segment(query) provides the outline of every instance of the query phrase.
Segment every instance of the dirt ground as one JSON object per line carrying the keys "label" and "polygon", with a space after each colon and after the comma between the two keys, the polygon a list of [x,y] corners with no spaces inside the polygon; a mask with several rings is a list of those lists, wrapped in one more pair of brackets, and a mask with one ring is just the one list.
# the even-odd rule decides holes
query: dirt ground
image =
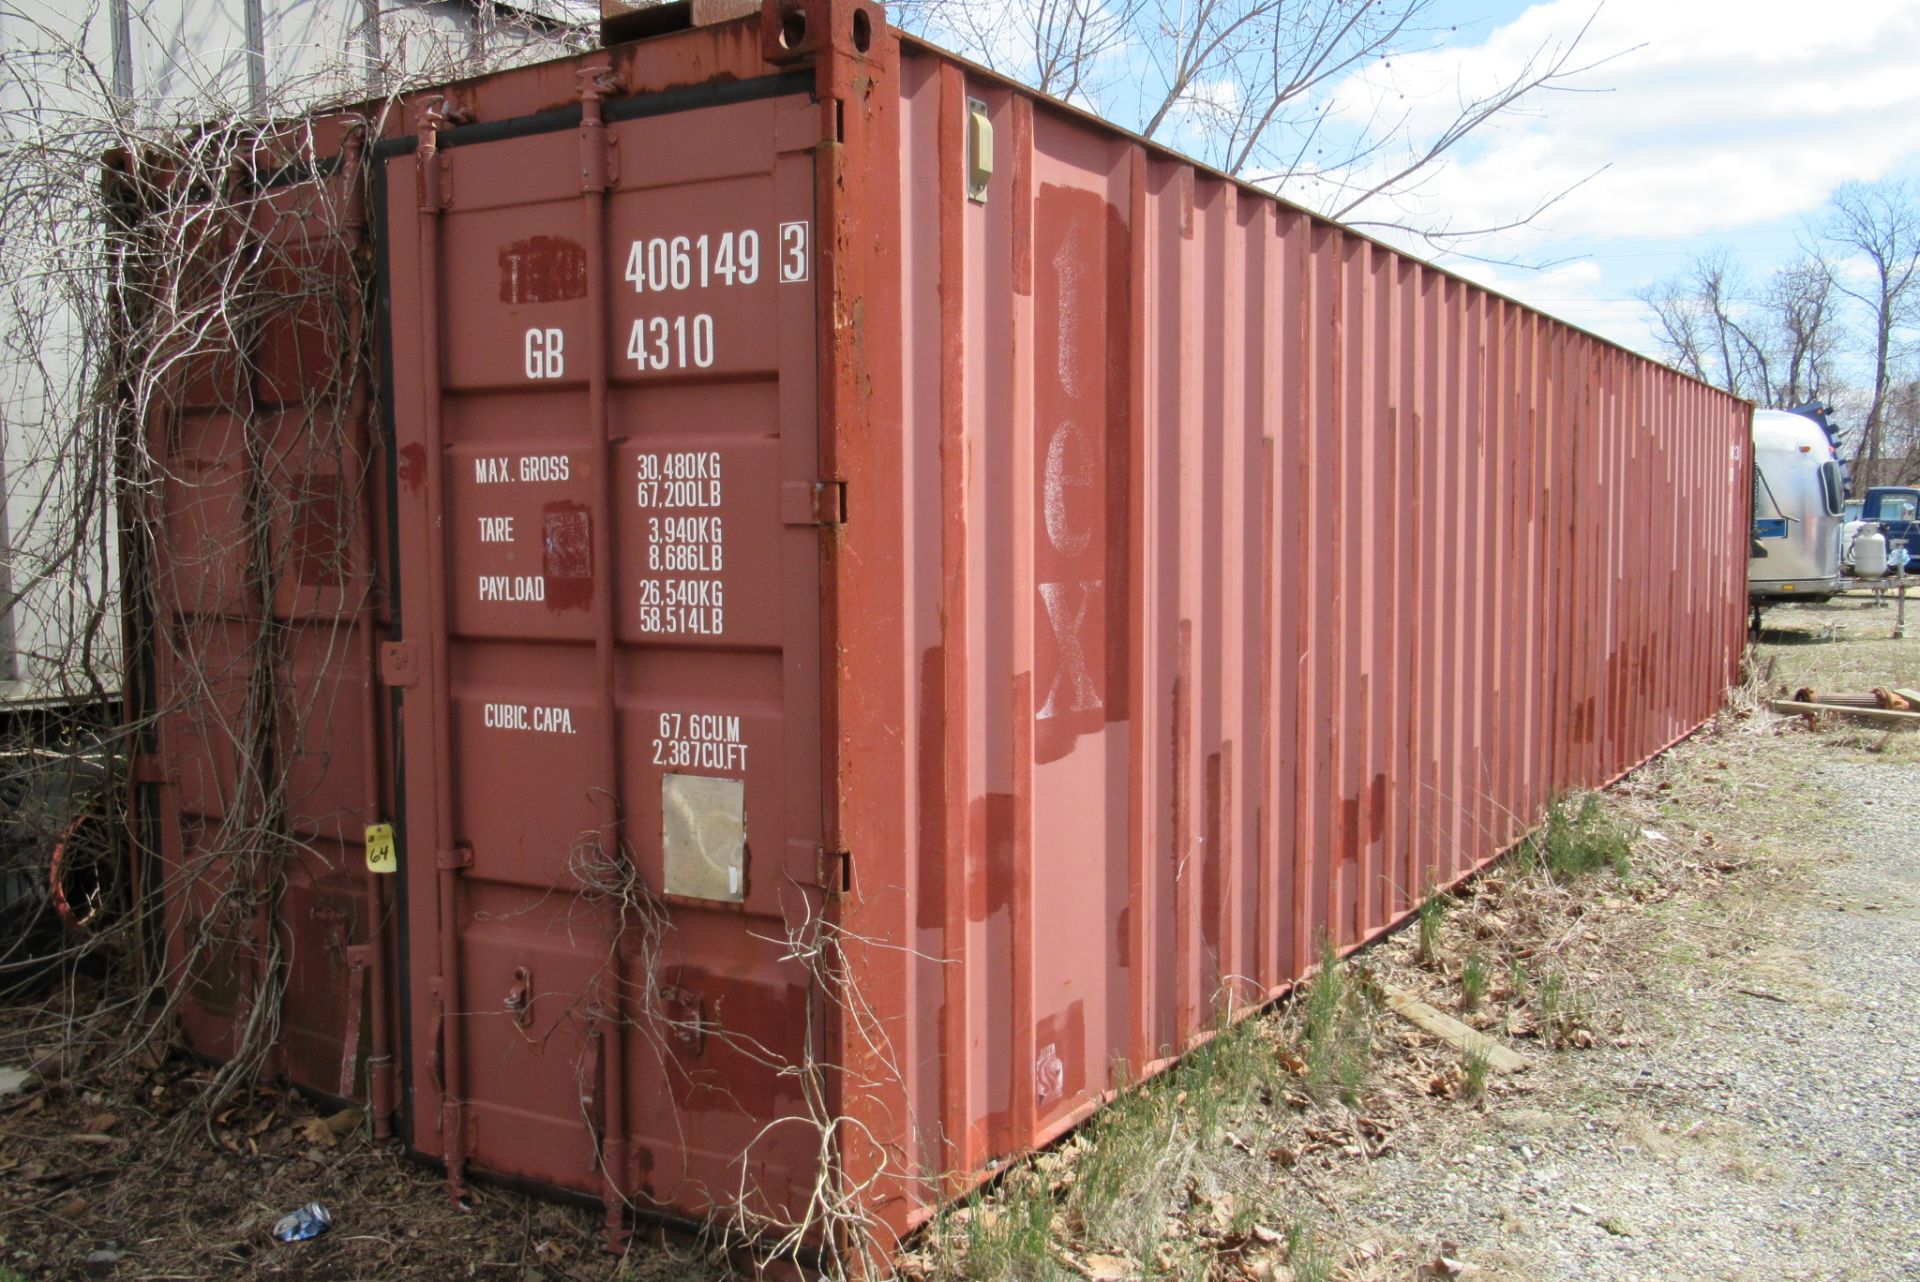
{"label": "dirt ground", "polygon": [[[1486,1279],[1920,1279],[1920,901],[1920,738],[1837,722],[1816,728],[1759,715],[1692,742],[1617,790],[1620,806],[1713,879],[1646,909],[1646,933],[1623,936],[1613,954],[1633,984],[1615,993],[1620,1033],[1593,1050],[1558,1057],[1474,1117],[1428,1117],[1404,1132],[1392,1157],[1348,1171],[1339,1185],[1341,1239],[1404,1248],[1409,1241],[1477,1266]],[[1759,653],[1773,694],[1807,684],[1826,691],[1920,684],[1920,640],[1889,640],[1890,612],[1846,601],[1770,612]]]}
{"label": "dirt ground", "polygon": [[[1233,1036],[935,1223],[901,1267],[913,1278],[1123,1279],[1167,1276],[1259,1282],[1425,1278],[1920,1278],[1920,749],[1920,734],[1770,715],[1756,695],[1920,684],[1920,640],[1891,641],[1892,610],[1849,599],[1770,611],[1756,656],[1761,678],[1722,720],[1610,792],[1607,821],[1630,838],[1630,863],[1575,876],[1503,865],[1436,911],[1426,943],[1410,928]],[[0,1011],[0,1066],[38,1063],[39,1078],[12,1092],[0,1074],[0,1279],[430,1278],[571,1279],[722,1277],[728,1262],[693,1242],[643,1235],[624,1259],[601,1250],[597,1212],[483,1188],[470,1211],[447,1204],[438,1176],[292,1094],[259,1089],[204,1118],[191,1108],[210,1070],[156,1053],[87,1060],[50,1044],[40,1011]],[[1506,1076],[1387,1012],[1380,994],[1406,989],[1526,1055],[1531,1067]],[[330,1233],[292,1247],[271,1240],[272,1221],[313,1198],[334,1214]]]}
{"label": "dirt ground", "polygon": [[[83,1089],[62,1089],[57,1064],[42,1071],[52,1084],[0,1101],[0,1282],[18,1278],[175,1279],[501,1279],[515,1281],[721,1275],[725,1267],[701,1267],[690,1245],[641,1239],[630,1262],[610,1256],[601,1247],[598,1213],[496,1189],[480,1190],[470,1211],[452,1206],[439,1174],[371,1143],[353,1117],[338,1117],[335,1126],[298,1094],[262,1088],[203,1119],[190,1106],[212,1073],[179,1057],[137,1056],[103,1072],[82,1072]],[[269,1229],[280,1216],[316,1199],[333,1215],[332,1229],[312,1241],[287,1246],[272,1239]],[[22,1016],[16,1011],[8,1032],[21,1035]]]}

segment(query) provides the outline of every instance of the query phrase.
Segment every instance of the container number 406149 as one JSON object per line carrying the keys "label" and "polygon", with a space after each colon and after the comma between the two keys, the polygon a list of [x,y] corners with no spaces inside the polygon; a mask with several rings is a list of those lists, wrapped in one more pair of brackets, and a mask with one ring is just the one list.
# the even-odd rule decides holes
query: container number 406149
{"label": "container number 406149", "polygon": [[632,241],[624,274],[637,293],[665,293],[697,288],[755,284],[760,276],[760,245],[758,231],[746,229],[697,236],[657,237]]}

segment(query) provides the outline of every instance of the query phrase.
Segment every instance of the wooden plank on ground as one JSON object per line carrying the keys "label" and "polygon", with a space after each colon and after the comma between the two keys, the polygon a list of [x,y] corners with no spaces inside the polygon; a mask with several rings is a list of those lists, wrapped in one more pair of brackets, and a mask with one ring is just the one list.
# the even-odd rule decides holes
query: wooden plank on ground
{"label": "wooden plank on ground", "polygon": [[1381,992],[1389,1008],[1419,1028],[1452,1044],[1463,1051],[1474,1048],[1486,1055],[1489,1065],[1502,1074],[1518,1073],[1532,1066],[1527,1058],[1404,991],[1382,983]]}

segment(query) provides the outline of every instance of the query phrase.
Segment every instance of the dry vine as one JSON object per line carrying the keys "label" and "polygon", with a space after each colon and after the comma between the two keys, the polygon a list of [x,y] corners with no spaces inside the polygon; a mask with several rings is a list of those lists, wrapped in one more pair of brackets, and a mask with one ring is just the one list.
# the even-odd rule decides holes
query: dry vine
{"label": "dry vine", "polygon": [[[30,1060],[75,1081],[166,1044],[196,1011],[218,1013],[229,1032],[210,1086],[185,1115],[215,1140],[228,1102],[285,1073],[287,986],[298,965],[288,913],[317,911],[298,889],[337,886],[342,903],[365,899],[343,852],[369,818],[377,785],[360,792],[331,755],[370,708],[357,706],[358,683],[318,675],[366,672],[385,582],[374,561],[376,504],[382,503],[372,347],[375,260],[367,236],[367,170],[355,160],[423,87],[556,50],[553,30],[487,31],[488,49],[404,47],[378,68],[329,65],[275,91],[263,108],[212,82],[162,104],[125,97],[97,56],[98,30],[40,25],[0,53],[21,93],[0,103],[0,217],[34,233],[0,240],[9,559],[0,605],[15,622],[27,680],[50,698],[35,714],[14,713],[0,775],[19,809],[0,866],[0,910],[26,924],[0,937],[0,987],[12,1004],[0,1026],[0,1061]],[[737,1188],[655,1190],[658,1201],[712,1204],[720,1244],[819,1254],[834,1273],[867,1258],[869,1188],[848,1186],[838,1160],[852,1122],[834,1109],[829,1028],[896,1079],[905,1075],[875,1013],[862,1005],[839,929],[810,892],[795,893],[777,949],[810,979],[798,1054],[760,1044],[673,990],[670,917],[625,850],[588,833],[573,844],[570,925],[603,949],[585,992],[558,995],[559,1019],[603,1037],[611,1009],[663,1076],[687,1076],[686,1044],[711,1041],[797,1088],[798,1111],[767,1120],[751,1146],[798,1125],[814,1137],[819,1177],[799,1206],[783,1207],[751,1185],[752,1151],[741,1154]],[[360,97],[372,85],[381,93],[344,109],[359,120],[340,151],[312,109]],[[338,945],[380,937],[393,906],[376,898],[368,920],[339,922]],[[48,850],[59,844],[69,865],[48,879]],[[173,860],[158,855],[165,825],[177,828]],[[184,1128],[169,1141],[177,1156],[193,1138]],[[842,1081],[839,1092],[876,1089],[881,1083]]]}
{"label": "dry vine", "polygon": [[[165,96],[139,97],[113,77],[101,13],[66,20],[1,5],[0,212],[0,426],[5,436],[6,562],[0,595],[12,663],[0,789],[15,810],[0,855],[0,988],[14,1000],[1,1048],[73,1073],[104,1068],[170,1031],[189,997],[231,1013],[232,1039],[199,1118],[276,1070],[291,936],[280,923],[291,870],[302,865],[315,884],[347,878],[337,838],[366,821],[341,806],[326,755],[351,685],[314,677],[352,665],[379,602],[370,525],[378,480],[371,472],[369,359],[373,261],[366,242],[364,172],[315,172],[314,110],[349,101],[369,138],[422,86],[568,51],[580,36],[539,19],[502,17],[471,38],[399,21],[381,60],[322,56],[257,100],[183,56],[170,69]],[[159,776],[194,813],[158,814],[149,784]],[[158,825],[178,824],[184,858],[156,858]]]}

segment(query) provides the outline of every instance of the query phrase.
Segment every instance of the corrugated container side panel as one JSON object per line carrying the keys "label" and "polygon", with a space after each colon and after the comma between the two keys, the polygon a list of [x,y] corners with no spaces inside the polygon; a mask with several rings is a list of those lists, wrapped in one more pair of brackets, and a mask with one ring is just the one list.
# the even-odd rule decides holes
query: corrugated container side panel
{"label": "corrugated container side panel", "polygon": [[[1311,967],[1320,938],[1344,951],[1400,921],[1432,885],[1456,879],[1517,839],[1558,791],[1604,781],[1685,731],[1716,708],[1738,636],[1733,578],[1654,512],[1693,508],[1715,529],[1727,524],[1714,460],[1745,427],[1740,404],[1427,267],[1056,110],[911,42],[901,56],[905,447],[913,457],[903,527],[923,621],[905,640],[926,720],[903,740],[925,785],[919,859],[938,859],[939,910],[922,909],[916,1009],[917,1041],[947,1048],[913,1074],[914,1114],[941,1132],[914,1150],[945,1153],[948,1192],[997,1159],[1059,1132],[1104,1095],[1206,1035],[1227,1009],[1274,994]],[[972,100],[985,105],[999,153],[985,202],[966,198],[962,135]]]}

